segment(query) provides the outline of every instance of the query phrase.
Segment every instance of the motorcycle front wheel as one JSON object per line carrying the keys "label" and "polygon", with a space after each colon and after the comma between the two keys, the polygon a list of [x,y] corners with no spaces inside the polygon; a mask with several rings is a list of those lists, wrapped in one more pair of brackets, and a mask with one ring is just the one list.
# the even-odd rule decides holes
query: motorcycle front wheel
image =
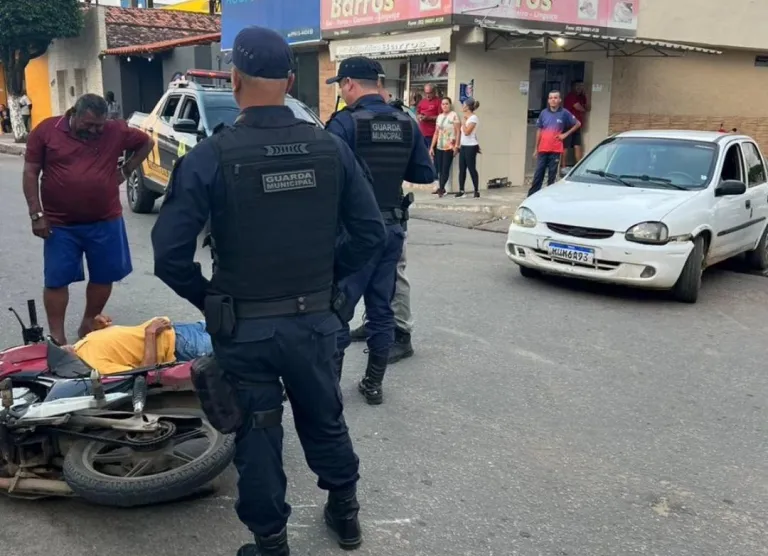
{"label": "motorcycle front wheel", "polygon": [[[178,427],[162,446],[151,451],[144,449],[139,450],[94,440],[83,440],[73,443],[66,453],[63,467],[64,479],[74,493],[89,502],[101,505],[126,508],[164,503],[191,496],[210,483],[222,473],[233,459],[235,450],[234,435],[224,435],[215,430],[199,410],[178,408],[152,411],[152,415],[188,415],[202,418],[202,425],[194,427]],[[111,436],[121,440],[131,433],[112,431]]]}

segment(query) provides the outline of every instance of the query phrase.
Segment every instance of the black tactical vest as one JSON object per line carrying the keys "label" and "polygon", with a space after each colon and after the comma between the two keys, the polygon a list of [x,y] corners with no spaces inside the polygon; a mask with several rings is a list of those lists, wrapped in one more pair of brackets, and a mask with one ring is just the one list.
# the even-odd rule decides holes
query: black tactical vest
{"label": "black tactical vest", "polygon": [[413,125],[410,116],[401,111],[383,114],[359,108],[351,113],[356,127],[356,140],[355,153],[366,162],[374,179],[373,186],[376,199],[381,210],[386,211],[400,208],[402,199],[402,184],[410,158],[414,140]]}
{"label": "black tactical vest", "polygon": [[259,128],[239,124],[210,138],[217,147],[219,163],[225,184],[225,201],[223,207],[214,207],[211,220],[211,233],[216,250],[215,268],[211,285],[216,293],[233,296],[236,300],[269,301],[293,298],[331,289],[334,276],[334,252],[340,194],[343,176],[338,147],[329,134],[309,124],[298,122],[290,127],[278,128]]}

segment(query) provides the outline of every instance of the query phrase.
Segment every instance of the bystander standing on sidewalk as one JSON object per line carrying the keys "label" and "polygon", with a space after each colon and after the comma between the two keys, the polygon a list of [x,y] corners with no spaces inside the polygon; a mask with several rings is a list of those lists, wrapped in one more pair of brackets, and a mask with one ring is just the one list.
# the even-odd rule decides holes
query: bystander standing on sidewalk
{"label": "bystander standing on sidewalk", "polygon": [[463,104],[463,108],[465,119],[461,127],[461,132],[459,158],[459,191],[455,197],[462,197],[465,192],[465,184],[468,172],[470,175],[473,183],[475,199],[480,197],[479,188],[479,175],[477,169],[477,157],[480,152],[479,142],[477,138],[477,130],[479,123],[479,119],[475,112],[480,107],[480,102],[470,97],[465,100]]}
{"label": "bystander standing on sidewalk", "polygon": [[[93,318],[102,313],[112,291],[112,284],[123,279],[133,271],[118,186],[147,158],[154,145],[152,139],[140,130],[129,128],[125,121],[107,121],[107,102],[99,95],[87,94],[78,99],[75,106],[62,116],[47,118],[29,135],[25,157],[23,187],[31,221],[32,233],[44,240],[44,302],[51,336],[62,345],[67,343],[64,325],[69,298],[69,284],[85,280],[83,261],[84,254],[89,268],[85,312],[77,334],[82,338],[93,329]],[[132,154],[118,170],[118,159],[126,151]]]}
{"label": "bystander standing on sidewalk", "polygon": [[114,93],[115,92],[109,91],[105,94],[105,99],[107,103],[107,116],[109,120],[123,119],[122,110],[120,104],[116,101]]}
{"label": "bystander standing on sidewalk", "polygon": [[27,133],[31,133],[31,115],[32,103],[29,97],[27,95],[25,90],[19,101],[20,109],[25,128]]}
{"label": "bystander standing on sidewalk", "polygon": [[12,129],[10,116],[10,112],[7,106],[3,104],[0,104],[0,133],[11,133]]}
{"label": "bystander standing on sidewalk", "polygon": [[537,130],[534,156],[537,160],[532,186],[529,191],[528,196],[532,195],[542,188],[545,172],[547,175],[547,184],[552,185],[557,178],[558,167],[564,150],[564,141],[582,126],[579,121],[569,112],[562,107],[562,99],[559,91],[551,91],[548,96],[548,107],[541,112],[537,121]]}
{"label": "bystander standing on sidewalk", "polygon": [[438,175],[439,186],[433,193],[443,197],[446,192],[446,185],[449,179],[454,158],[459,151],[458,139],[461,133],[461,120],[452,107],[452,100],[448,97],[443,97],[441,107],[442,113],[437,117],[435,133],[430,149]]}

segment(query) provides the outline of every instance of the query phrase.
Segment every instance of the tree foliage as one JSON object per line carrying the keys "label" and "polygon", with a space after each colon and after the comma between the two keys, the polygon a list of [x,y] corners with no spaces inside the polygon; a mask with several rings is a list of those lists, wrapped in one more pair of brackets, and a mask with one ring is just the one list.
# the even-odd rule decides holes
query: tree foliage
{"label": "tree foliage", "polygon": [[7,89],[10,94],[16,96],[20,95],[24,86],[24,71],[31,60],[44,54],[51,42],[55,39],[77,37],[81,31],[83,24],[82,4],[76,0],[0,0],[0,60],[4,68]]}

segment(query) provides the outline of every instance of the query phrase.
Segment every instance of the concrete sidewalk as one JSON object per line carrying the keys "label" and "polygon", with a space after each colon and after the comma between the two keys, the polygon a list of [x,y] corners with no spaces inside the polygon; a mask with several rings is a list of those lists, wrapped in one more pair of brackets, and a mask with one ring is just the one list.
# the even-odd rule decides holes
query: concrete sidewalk
{"label": "concrete sidewalk", "polygon": [[512,216],[527,195],[527,188],[522,186],[513,186],[497,189],[492,189],[481,191],[481,197],[476,199],[470,189],[463,198],[456,198],[450,193],[441,198],[431,193],[435,186],[406,186],[405,191],[414,193],[415,199],[413,208],[418,209],[442,211],[451,211],[479,213],[488,220],[507,218]]}
{"label": "concrete sidewalk", "polygon": [[14,138],[12,134],[0,134],[0,153],[14,155],[24,155],[26,150],[26,144],[20,144],[14,142]]}

